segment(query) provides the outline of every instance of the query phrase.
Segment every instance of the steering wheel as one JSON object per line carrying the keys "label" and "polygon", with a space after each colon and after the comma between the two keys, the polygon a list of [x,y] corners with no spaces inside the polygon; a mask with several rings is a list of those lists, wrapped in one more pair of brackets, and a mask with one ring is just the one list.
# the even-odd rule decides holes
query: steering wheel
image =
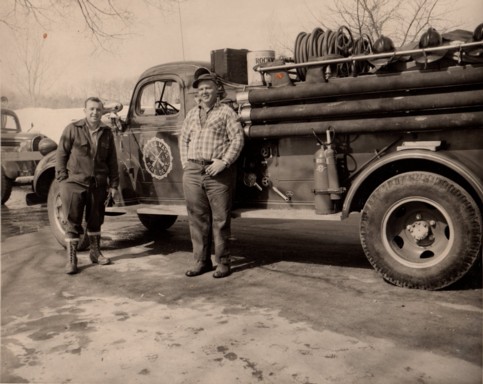
{"label": "steering wheel", "polygon": [[158,115],[169,115],[178,113],[179,111],[178,109],[166,101],[161,100],[157,101],[156,101],[155,105],[156,107],[156,111]]}

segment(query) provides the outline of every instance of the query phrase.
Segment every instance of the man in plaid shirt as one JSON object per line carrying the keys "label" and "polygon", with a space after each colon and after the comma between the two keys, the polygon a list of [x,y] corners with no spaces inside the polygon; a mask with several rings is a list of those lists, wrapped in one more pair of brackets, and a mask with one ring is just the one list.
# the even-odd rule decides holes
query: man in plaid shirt
{"label": "man in plaid shirt", "polygon": [[220,86],[215,74],[201,74],[193,83],[193,88],[198,90],[199,105],[189,111],[184,122],[180,139],[180,152],[182,165],[184,170],[183,181],[184,192],[188,213],[195,266],[186,272],[188,277],[197,276],[213,270],[211,256],[212,244],[215,251],[216,270],[212,277],[221,278],[230,275],[228,240],[230,233],[231,210],[233,191],[236,179],[236,168],[234,164],[242,150],[244,142],[244,133],[235,111],[219,101]]}

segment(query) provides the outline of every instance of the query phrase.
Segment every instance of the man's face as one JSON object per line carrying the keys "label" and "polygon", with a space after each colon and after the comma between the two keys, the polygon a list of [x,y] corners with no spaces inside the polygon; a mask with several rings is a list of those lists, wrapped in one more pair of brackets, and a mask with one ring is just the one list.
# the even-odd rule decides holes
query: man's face
{"label": "man's face", "polygon": [[92,125],[97,126],[100,122],[101,120],[103,107],[101,103],[93,101],[89,100],[91,101],[88,101],[84,110],[87,121]]}
{"label": "man's face", "polygon": [[198,88],[198,95],[200,102],[207,106],[211,107],[216,102],[217,98],[217,87],[215,83],[213,81],[209,80],[204,80],[199,83]]}

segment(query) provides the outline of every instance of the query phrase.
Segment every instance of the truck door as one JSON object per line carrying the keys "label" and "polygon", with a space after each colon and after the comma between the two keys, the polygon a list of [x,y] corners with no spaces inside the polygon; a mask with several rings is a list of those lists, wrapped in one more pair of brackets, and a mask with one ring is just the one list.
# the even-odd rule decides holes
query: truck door
{"label": "truck door", "polygon": [[125,133],[125,139],[130,157],[130,172],[133,184],[139,202],[150,204],[176,204],[183,200],[182,179],[182,172],[178,144],[178,138],[185,115],[182,80],[173,74],[172,76],[155,76],[144,79],[137,85],[130,108],[130,115],[128,119],[129,126]]}

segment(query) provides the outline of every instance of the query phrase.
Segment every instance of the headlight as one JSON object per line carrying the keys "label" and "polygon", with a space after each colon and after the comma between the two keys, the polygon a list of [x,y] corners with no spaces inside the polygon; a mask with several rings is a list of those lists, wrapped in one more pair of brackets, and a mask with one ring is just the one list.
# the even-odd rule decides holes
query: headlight
{"label": "headlight", "polygon": [[38,145],[38,149],[43,156],[44,156],[53,151],[57,149],[57,143],[51,139],[49,138],[44,138],[42,139],[41,139]]}

